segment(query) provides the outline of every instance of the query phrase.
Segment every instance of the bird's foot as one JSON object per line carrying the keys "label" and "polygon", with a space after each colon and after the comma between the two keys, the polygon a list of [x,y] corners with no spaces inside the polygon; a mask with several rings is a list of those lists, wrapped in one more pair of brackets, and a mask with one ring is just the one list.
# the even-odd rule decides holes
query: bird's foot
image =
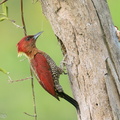
{"label": "bird's foot", "polygon": [[115,26],[116,34],[119,40],[120,43],[120,33],[119,29]]}
{"label": "bird's foot", "polygon": [[65,72],[66,69],[65,66],[69,64],[65,61],[65,60],[67,56],[67,53],[63,58],[63,59],[60,63],[60,67],[59,68],[61,69],[62,73],[66,75],[67,74],[69,73]]}

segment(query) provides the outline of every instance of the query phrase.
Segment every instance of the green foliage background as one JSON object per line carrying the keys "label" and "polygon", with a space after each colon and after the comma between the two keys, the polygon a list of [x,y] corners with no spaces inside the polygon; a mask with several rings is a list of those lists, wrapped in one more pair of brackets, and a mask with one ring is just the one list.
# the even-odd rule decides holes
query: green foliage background
{"label": "green foliage background", "polygon": [[[8,79],[6,75],[1,72],[0,73],[0,120],[4,119],[7,120],[33,120],[33,118],[24,114],[23,112],[26,112],[30,114],[33,114],[33,104],[31,86],[31,82],[32,81],[28,80],[21,82],[12,83],[8,83]],[[24,57],[18,58],[17,55],[16,43],[24,36],[23,31],[22,29],[18,28],[15,26],[9,21],[5,20],[6,21],[0,22],[0,68],[2,68],[10,72],[10,75],[13,80],[22,79],[30,76],[29,68],[29,64],[27,60],[20,62],[21,59],[24,59]],[[61,59],[62,61],[62,56],[60,48],[58,43],[55,37],[51,27],[48,21],[44,16],[42,13],[42,10],[39,2],[32,4],[32,0],[24,0],[24,8],[25,8],[24,12],[26,25],[28,34],[35,34],[40,31],[44,31],[44,32],[39,38],[37,41],[37,47],[50,55],[59,66]],[[38,83],[36,79],[34,79],[35,87],[36,102],[37,108],[38,120],[77,120],[75,108],[63,99],[62,98],[60,102],[50,95],[45,91],[43,89]],[[5,4],[8,6],[9,12],[9,18],[15,20],[17,24],[22,25],[21,23],[20,8],[20,1],[18,0],[10,0]],[[120,24],[119,19],[120,21],[119,7],[120,1],[118,0],[114,1],[112,0],[108,0],[109,5],[111,12],[112,17],[114,24],[120,28]],[[65,92],[71,96],[73,96],[72,95],[69,82],[67,76],[63,75],[62,75],[60,79],[62,79],[60,81],[63,87]],[[2,11],[1,6],[0,8],[0,14]]]}

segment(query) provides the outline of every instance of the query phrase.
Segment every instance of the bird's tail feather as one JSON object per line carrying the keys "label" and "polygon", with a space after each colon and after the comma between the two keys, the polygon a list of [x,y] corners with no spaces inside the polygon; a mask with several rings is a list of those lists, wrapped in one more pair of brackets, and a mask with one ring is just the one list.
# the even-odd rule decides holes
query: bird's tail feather
{"label": "bird's tail feather", "polygon": [[63,98],[73,105],[77,110],[78,111],[80,111],[79,107],[78,102],[63,92],[58,92],[59,96],[62,98]]}

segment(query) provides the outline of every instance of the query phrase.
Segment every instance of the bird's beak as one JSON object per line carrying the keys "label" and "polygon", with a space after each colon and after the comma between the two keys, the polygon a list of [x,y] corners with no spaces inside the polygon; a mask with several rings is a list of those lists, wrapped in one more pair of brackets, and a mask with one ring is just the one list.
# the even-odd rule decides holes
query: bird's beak
{"label": "bird's beak", "polygon": [[42,31],[38,33],[33,36],[34,39],[36,40],[43,32],[44,31]]}

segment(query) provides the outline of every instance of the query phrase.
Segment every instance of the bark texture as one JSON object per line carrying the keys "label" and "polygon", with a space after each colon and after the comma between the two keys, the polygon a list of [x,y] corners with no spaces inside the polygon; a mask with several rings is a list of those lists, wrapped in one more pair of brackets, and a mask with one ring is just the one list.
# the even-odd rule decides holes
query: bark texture
{"label": "bark texture", "polygon": [[113,24],[111,18],[106,0],[41,0],[42,8],[43,8],[43,12],[50,22],[54,31],[54,32],[57,37],[59,42],[60,42],[62,51],[66,58],[67,65],[66,66],[68,71],[74,97],[78,101],[80,108],[81,113],[78,117],[78,120],[120,120],[120,52],[120,48]]}

